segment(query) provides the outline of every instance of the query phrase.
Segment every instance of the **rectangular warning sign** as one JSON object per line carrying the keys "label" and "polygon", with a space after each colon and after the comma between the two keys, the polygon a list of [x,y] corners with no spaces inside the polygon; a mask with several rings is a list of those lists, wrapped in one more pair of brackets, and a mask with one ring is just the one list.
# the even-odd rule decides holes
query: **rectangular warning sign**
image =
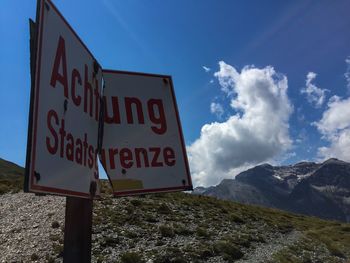
{"label": "rectangular warning sign", "polygon": [[27,154],[26,181],[25,190],[32,192],[49,193],[90,198],[94,194],[98,179],[97,152],[98,130],[102,76],[102,71],[93,56],[51,1],[39,1],[37,28],[37,36],[35,78],[35,84],[32,88],[30,126]]}
{"label": "rectangular warning sign", "polygon": [[104,128],[102,148],[100,159],[112,183],[114,195],[120,196],[143,193],[164,192],[186,190],[193,190],[183,136],[171,77],[159,75],[107,70],[103,70],[104,88],[103,94],[104,106]]}

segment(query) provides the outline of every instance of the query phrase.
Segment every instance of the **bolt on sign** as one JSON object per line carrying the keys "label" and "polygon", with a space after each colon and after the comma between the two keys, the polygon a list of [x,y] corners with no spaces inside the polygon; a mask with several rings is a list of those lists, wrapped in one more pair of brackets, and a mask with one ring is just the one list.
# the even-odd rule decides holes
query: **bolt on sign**
{"label": "bolt on sign", "polygon": [[98,177],[97,152],[102,75],[102,71],[92,54],[50,0],[41,0],[38,5],[37,24],[37,39],[35,65],[35,80],[32,89],[31,99],[30,122],[27,152],[26,179],[25,190],[30,192],[59,194],[69,196],[75,196],[89,198],[96,193]]}
{"label": "bolt on sign", "polygon": [[104,89],[103,93],[104,109],[104,127],[102,147],[100,155],[100,159],[112,185],[114,195],[119,196],[155,192],[163,192],[187,190],[192,190],[192,185],[184,141],[171,77],[159,75],[107,70],[103,70]]}

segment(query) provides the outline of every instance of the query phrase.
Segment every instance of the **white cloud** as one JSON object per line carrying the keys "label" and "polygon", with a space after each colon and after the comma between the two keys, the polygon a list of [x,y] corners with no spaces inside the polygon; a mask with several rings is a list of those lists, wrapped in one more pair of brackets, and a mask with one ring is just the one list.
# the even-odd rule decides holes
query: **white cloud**
{"label": "white cloud", "polygon": [[201,67],[206,71],[204,72],[209,72],[211,69],[209,67],[203,66]]}
{"label": "white cloud", "polygon": [[347,69],[344,75],[347,82],[347,88],[349,93],[350,91],[350,56],[348,56],[345,61],[347,65]]}
{"label": "white cloud", "polygon": [[339,96],[333,96],[329,101],[327,110],[323,114],[322,118],[319,122],[315,123],[320,132],[328,137],[331,137],[341,130],[345,129],[350,128],[350,98],[342,100]]}
{"label": "white cloud", "polygon": [[222,89],[231,100],[231,107],[239,113],[233,115],[226,121],[207,124],[202,127],[200,136],[188,149],[189,158],[194,184],[206,186],[219,183],[223,178],[232,177],[239,172],[259,163],[267,161],[283,153],[290,148],[292,142],[289,136],[289,117],[293,110],[287,95],[288,84],[286,76],[276,73],[273,67],[269,66],[261,69],[253,67],[244,67],[240,73],[232,66],[219,61],[220,70],[213,75],[218,78]]}
{"label": "white cloud", "polygon": [[214,76],[218,78],[221,88],[221,90],[225,93],[229,95],[231,95],[234,90],[234,88],[236,81],[239,77],[239,74],[234,67],[230,65],[225,63],[224,61],[220,61],[219,63],[220,71],[215,73],[214,72]]}
{"label": "white cloud", "polygon": [[323,104],[325,100],[326,95],[325,93],[329,90],[318,88],[315,84],[311,83],[315,78],[316,78],[317,74],[313,72],[309,72],[307,75],[306,82],[306,87],[301,90],[301,93],[306,95],[308,102],[315,106],[317,108],[321,107]]}
{"label": "white cloud", "polygon": [[210,106],[210,110],[212,114],[214,114],[220,119],[221,119],[224,113],[224,109],[222,105],[220,103],[212,102]]}
{"label": "white cloud", "polygon": [[324,112],[322,117],[320,121],[314,123],[323,137],[325,139],[330,143],[330,147],[319,147],[318,152],[319,156],[323,159],[327,159],[333,157],[335,157],[346,161],[350,161],[350,98],[342,99],[337,96],[333,96],[329,101],[327,110]]}
{"label": "white cloud", "polygon": [[330,141],[331,143],[329,147],[321,147],[318,149],[318,153],[322,160],[328,159],[331,158],[337,158],[341,160],[348,161],[349,163],[350,159],[350,129],[344,129],[338,133],[336,137],[333,137]]}

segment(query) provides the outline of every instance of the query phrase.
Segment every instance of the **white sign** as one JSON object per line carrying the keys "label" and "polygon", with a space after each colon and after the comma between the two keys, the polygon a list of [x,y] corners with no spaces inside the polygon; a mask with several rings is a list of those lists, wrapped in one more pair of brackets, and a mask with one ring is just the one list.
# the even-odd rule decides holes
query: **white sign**
{"label": "white sign", "polygon": [[186,153],[171,77],[159,75],[103,70],[104,88],[104,130],[102,148],[100,159],[112,184],[114,195],[119,196],[155,192],[163,192],[187,190],[192,190],[192,185]]}
{"label": "white sign", "polygon": [[90,198],[90,192],[96,189],[98,178],[97,152],[98,130],[98,124],[100,108],[101,71],[93,56],[67,22],[51,2],[47,0],[40,2],[40,14],[38,26],[38,38],[35,77],[35,83],[32,106],[31,127],[32,136],[28,138],[29,142],[28,153],[30,160],[30,164],[27,168],[28,191],[33,192],[49,193]]}

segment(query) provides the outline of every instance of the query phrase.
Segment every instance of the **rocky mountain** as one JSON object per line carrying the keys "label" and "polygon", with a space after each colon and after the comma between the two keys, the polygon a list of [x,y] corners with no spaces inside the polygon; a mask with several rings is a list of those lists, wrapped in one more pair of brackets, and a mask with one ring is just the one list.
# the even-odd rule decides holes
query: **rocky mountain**
{"label": "rocky mountain", "polygon": [[[93,216],[92,263],[112,262],[133,263],[210,262],[214,263],[233,262],[245,263],[324,262],[347,262],[350,258],[350,224],[323,220],[259,206],[245,205],[234,202],[219,200],[215,198],[184,193],[174,193],[112,198],[108,183],[102,180],[102,199],[94,201]],[[65,198],[57,196],[38,196],[17,190],[22,186],[19,180],[12,190],[5,181],[0,181],[0,186],[6,185],[7,193],[0,193],[0,263],[15,262],[62,262],[64,233]],[[15,178],[22,178],[22,169],[11,173],[16,166],[8,162],[0,162],[0,178],[11,181]],[[256,196],[255,189],[251,186],[241,185],[244,192],[249,190]]]}
{"label": "rocky mountain", "polygon": [[194,193],[203,195],[212,196],[222,199],[231,200],[248,204],[255,204],[318,217],[326,219],[330,219],[348,222],[350,221],[350,163],[332,158],[322,163],[307,162],[303,162],[287,166],[274,166],[267,164],[260,165],[238,174],[235,179],[226,179],[216,186],[205,188],[201,187],[200,190],[195,189]]}

